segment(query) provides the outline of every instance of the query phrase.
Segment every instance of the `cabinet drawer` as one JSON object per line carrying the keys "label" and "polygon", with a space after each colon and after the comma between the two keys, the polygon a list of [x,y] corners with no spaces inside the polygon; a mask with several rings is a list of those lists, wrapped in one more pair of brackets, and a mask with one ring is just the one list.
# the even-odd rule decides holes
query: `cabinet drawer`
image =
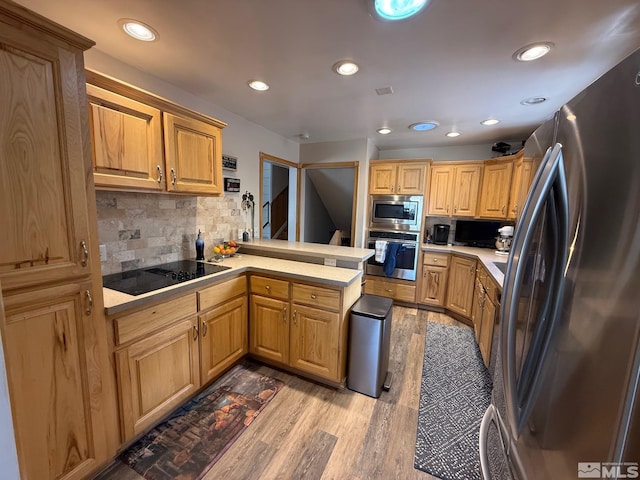
{"label": "cabinet drawer", "polygon": [[116,345],[123,344],[142,336],[182,318],[196,314],[197,310],[196,292],[188,295],[144,309],[135,313],[114,320],[115,338]]}
{"label": "cabinet drawer", "polygon": [[340,292],[335,290],[319,287],[294,283],[292,291],[292,298],[293,302],[315,306],[326,309],[339,310],[340,306]]}
{"label": "cabinet drawer", "polygon": [[413,303],[415,302],[416,294],[416,289],[415,285],[408,285],[396,283],[375,279],[368,277],[364,286],[365,293],[370,294],[388,297],[396,300]]}
{"label": "cabinet drawer", "polygon": [[237,296],[246,294],[246,278],[243,274],[243,276],[214,285],[211,286],[197,292],[198,300],[198,310],[203,311],[224,302]]}
{"label": "cabinet drawer", "polygon": [[267,297],[278,298],[288,300],[289,298],[289,282],[260,276],[251,276],[250,283],[251,293],[262,295]]}
{"label": "cabinet drawer", "polygon": [[448,266],[449,260],[449,256],[448,254],[425,251],[423,254],[423,265],[441,266],[445,267]]}

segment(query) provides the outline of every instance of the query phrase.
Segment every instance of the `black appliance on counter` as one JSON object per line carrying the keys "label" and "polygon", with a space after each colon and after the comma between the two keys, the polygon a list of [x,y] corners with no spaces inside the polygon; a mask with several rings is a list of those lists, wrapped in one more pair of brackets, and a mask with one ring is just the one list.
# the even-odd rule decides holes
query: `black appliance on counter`
{"label": "black appliance on counter", "polygon": [[149,268],[139,269],[103,276],[103,287],[115,290],[131,295],[138,295],[173,285],[230,269],[230,267],[189,260],[183,260],[154,266]]}
{"label": "black appliance on counter", "polygon": [[468,246],[488,248],[495,248],[496,238],[498,235],[498,229],[502,226],[507,224],[505,222],[493,221],[457,220],[454,238],[456,244],[463,244]]}
{"label": "black appliance on counter", "polygon": [[435,224],[433,228],[433,243],[439,245],[447,245],[450,231],[450,226],[446,224]]}

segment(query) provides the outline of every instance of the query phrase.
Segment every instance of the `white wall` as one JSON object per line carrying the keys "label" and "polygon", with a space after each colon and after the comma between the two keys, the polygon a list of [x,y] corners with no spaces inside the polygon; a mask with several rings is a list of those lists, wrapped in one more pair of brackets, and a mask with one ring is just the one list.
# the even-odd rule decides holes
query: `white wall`
{"label": "white wall", "polygon": [[379,159],[423,159],[428,158],[434,161],[457,160],[485,160],[496,156],[496,153],[491,151],[492,144],[484,144],[480,145],[467,145],[444,147],[434,147],[412,148],[385,150],[379,151]]}
{"label": "white wall", "polygon": [[223,153],[237,157],[238,161],[237,173],[223,171],[224,176],[234,176],[241,179],[241,191],[237,193],[225,193],[225,195],[234,195],[239,197],[247,190],[254,194],[255,199],[259,194],[259,153],[263,152],[298,164],[299,158],[299,144],[278,135],[237,115],[162,80],[123,63],[93,48],[85,52],[85,64],[87,68],[120,80],[186,107],[229,124],[223,131]]}

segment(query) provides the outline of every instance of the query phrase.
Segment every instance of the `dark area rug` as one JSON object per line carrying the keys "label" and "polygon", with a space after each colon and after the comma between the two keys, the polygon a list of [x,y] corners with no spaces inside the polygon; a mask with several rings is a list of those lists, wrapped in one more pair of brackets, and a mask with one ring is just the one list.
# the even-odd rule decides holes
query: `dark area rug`
{"label": "dark area rug", "polygon": [[254,372],[249,364],[238,364],[209,387],[171,415],[169,419],[157,426],[139,440],[121,455],[122,461],[148,480],[166,480],[179,478],[183,480],[196,480],[201,478],[224,453],[284,385],[282,381]]}
{"label": "dark area rug", "polygon": [[464,326],[451,326],[428,322],[427,326],[418,418],[418,423],[414,467],[444,480],[481,480],[478,444],[481,419],[489,404],[492,386],[489,373],[484,364],[472,328]]}

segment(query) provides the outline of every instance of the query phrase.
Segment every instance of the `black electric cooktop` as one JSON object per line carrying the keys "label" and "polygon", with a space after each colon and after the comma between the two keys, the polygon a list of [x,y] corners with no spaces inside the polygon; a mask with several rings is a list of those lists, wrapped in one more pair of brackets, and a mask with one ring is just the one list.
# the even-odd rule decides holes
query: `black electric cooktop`
{"label": "black electric cooktop", "polygon": [[186,281],[217,273],[231,268],[229,267],[216,265],[190,260],[184,260],[158,265],[152,267],[103,276],[103,286],[107,288],[115,290],[132,295],[138,295]]}

